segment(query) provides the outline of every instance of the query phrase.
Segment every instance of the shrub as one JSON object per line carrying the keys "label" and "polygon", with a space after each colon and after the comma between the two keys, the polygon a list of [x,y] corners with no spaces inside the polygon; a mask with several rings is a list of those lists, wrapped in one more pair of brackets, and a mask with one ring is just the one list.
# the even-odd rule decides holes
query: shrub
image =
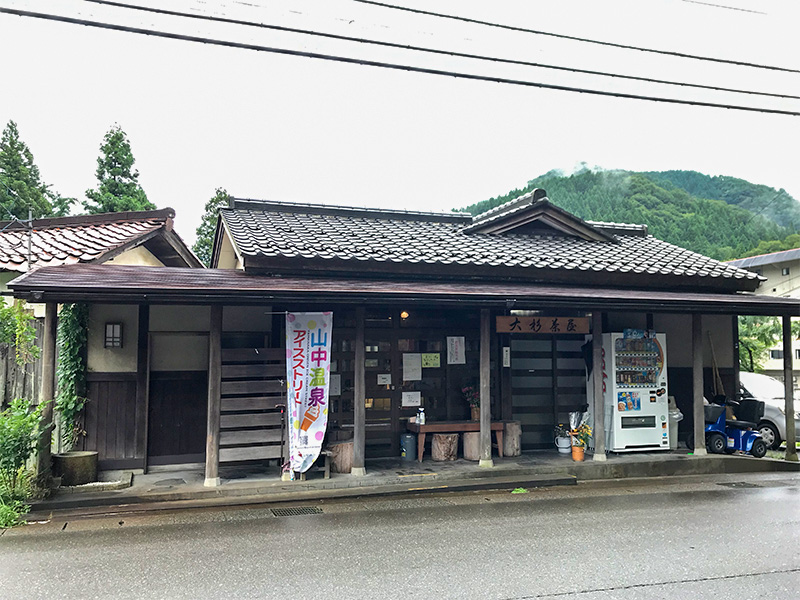
{"label": "shrub", "polygon": [[25,465],[33,454],[40,435],[39,428],[42,405],[32,409],[29,401],[22,399],[15,399],[8,408],[0,413],[0,528],[12,527],[23,522],[21,518],[29,509],[23,501],[32,495],[32,487],[31,474]]}

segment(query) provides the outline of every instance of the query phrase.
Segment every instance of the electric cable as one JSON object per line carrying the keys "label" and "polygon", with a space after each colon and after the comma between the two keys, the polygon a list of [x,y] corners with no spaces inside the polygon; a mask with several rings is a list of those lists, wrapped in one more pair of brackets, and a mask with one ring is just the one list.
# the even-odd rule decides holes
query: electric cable
{"label": "electric cable", "polygon": [[763,69],[796,73],[800,73],[800,70],[792,68],[758,64],[749,62],[703,56],[673,51],[660,50],[567,35],[490,22],[481,20],[401,6],[370,0],[351,0],[354,2],[418,14],[453,20],[507,30],[533,34],[587,43],[658,54],[690,59],[714,62]]}
{"label": "electric cable", "polygon": [[310,58],[335,62],[434,75],[477,81],[481,81],[611,97],[685,105],[697,106],[792,116],[800,116],[800,112],[780,109],[726,104],[702,101],[623,93],[521,80],[427,68],[408,65],[273,47],[254,44],[167,32],[154,29],[148,29],[95,21],[45,13],[0,7],[0,13],[66,23],[164,38],[181,41],[185,41],[299,57]]}
{"label": "electric cable", "polygon": [[465,53],[396,43],[309,30],[209,15],[203,15],[131,4],[109,0],[82,0],[85,2],[158,14],[229,24],[233,24],[346,41],[455,57],[556,70],[652,83],[695,88],[734,93],[800,100],[800,96],[785,94],[739,89],[658,79],[568,67]]}

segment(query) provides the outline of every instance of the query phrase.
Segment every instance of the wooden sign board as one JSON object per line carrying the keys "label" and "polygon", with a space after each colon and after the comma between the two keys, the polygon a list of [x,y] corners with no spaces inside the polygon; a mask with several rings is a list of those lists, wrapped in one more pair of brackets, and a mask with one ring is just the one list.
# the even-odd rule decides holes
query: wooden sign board
{"label": "wooden sign board", "polygon": [[544,335],[565,334],[590,334],[590,319],[586,317],[559,317],[555,316],[539,317],[505,316],[497,316],[496,321],[496,332],[501,333],[520,333]]}

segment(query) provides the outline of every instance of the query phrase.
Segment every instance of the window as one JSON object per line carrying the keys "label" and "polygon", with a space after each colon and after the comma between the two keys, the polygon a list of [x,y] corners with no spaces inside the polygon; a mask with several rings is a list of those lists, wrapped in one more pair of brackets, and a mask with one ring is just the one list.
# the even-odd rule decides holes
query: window
{"label": "window", "polygon": [[800,360],[800,348],[795,350],[795,358],[799,360]]}
{"label": "window", "polygon": [[770,358],[773,359],[783,359],[783,350],[770,350]]}
{"label": "window", "polygon": [[790,268],[788,267],[784,267],[781,272],[783,276],[788,276],[790,273]]}
{"label": "window", "polygon": [[105,332],[104,347],[109,348],[122,348],[123,344],[122,331],[122,323],[105,323]]}

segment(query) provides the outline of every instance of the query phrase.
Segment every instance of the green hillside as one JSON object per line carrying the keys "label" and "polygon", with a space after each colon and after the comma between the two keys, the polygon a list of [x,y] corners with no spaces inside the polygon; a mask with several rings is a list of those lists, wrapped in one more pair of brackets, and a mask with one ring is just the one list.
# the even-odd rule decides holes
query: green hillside
{"label": "green hillside", "polygon": [[764,240],[782,240],[792,244],[797,236],[786,237],[800,231],[800,203],[785,192],[730,177],[711,177],[691,171],[676,171],[641,173],[625,171],[594,171],[585,169],[568,176],[558,171],[552,171],[529,182],[525,187],[462,209],[473,214],[479,214],[536,188],[544,188],[554,204],[586,220],[646,224],[654,236],[682,247],[722,260],[728,260],[749,254]]}

